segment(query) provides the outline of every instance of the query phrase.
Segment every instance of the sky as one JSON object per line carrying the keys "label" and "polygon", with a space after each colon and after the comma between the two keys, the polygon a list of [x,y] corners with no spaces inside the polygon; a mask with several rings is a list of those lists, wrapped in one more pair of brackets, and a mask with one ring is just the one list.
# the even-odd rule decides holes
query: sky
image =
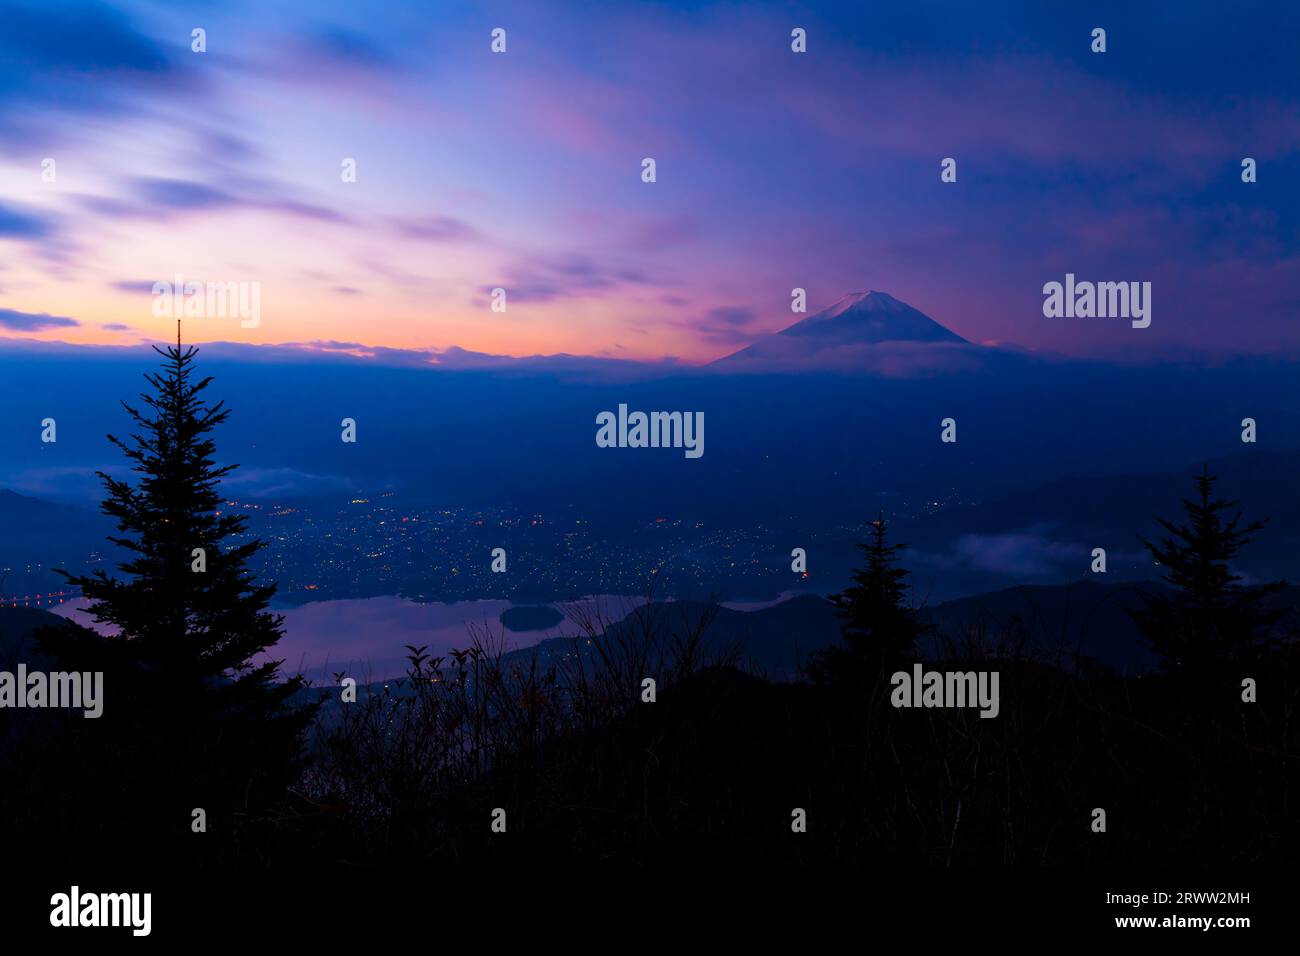
{"label": "sky", "polygon": [[[820,3],[603,3],[223,2],[0,2],[0,349],[23,339],[120,346],[172,336],[172,322],[153,314],[152,284],[173,279],[258,283],[261,323],[246,329],[236,317],[190,320],[187,339],[364,352],[371,347],[709,362],[792,323],[791,289],[806,288],[810,313],[853,291],[886,290],[972,341],[1074,355],[1268,354],[1300,349],[1300,6],[1243,3],[1121,4]],[[1043,317],[1043,285],[1068,273],[1097,281],[1151,281],[1153,324]],[[1242,158],[1258,161],[1258,183],[1241,182]],[[957,159],[957,182],[939,181],[943,158]],[[1107,29],[1107,52],[1091,52],[1093,28]],[[807,30],[807,53],[791,51],[792,29]],[[490,291],[506,289],[506,312],[493,312]],[[191,50],[193,28],[206,30],[206,53]],[[506,52],[491,52],[493,29],[506,30]],[[644,158],[655,158],[657,181],[642,182]],[[356,182],[343,182],[343,160],[356,160]]]}

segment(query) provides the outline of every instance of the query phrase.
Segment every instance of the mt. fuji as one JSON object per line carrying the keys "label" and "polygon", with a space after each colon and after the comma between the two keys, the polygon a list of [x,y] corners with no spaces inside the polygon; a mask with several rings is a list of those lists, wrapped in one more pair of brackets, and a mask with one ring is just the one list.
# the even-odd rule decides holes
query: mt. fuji
{"label": "mt. fuji", "polygon": [[970,343],[916,309],[884,292],[872,291],[847,294],[831,306],[714,363],[732,365],[744,362],[768,363],[807,362],[814,359],[831,359],[845,350],[860,351],[862,346],[874,346],[889,343],[965,345]]}

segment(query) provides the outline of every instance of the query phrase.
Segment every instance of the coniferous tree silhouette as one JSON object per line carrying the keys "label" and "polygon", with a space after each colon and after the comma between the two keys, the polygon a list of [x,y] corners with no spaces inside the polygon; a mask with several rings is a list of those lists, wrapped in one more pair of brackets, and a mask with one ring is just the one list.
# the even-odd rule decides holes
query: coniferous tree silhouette
{"label": "coniferous tree silhouette", "polygon": [[[88,613],[117,633],[107,638],[65,627],[42,634],[42,646],[68,668],[105,671],[104,718],[83,732],[120,776],[133,775],[131,793],[113,791],[146,815],[151,804],[161,814],[184,816],[187,832],[190,807],[203,807],[211,816],[231,807],[246,810],[282,795],[297,769],[310,709],[289,707],[289,698],[306,683],[299,676],[278,682],[280,660],[256,659],[279,641],[283,618],[267,610],[276,585],[257,583],[246,563],[264,544],[247,536],[244,516],[222,511],[218,485],[236,466],[216,467],[211,433],[229,414],[222,401],[210,407],[203,395],[212,377],[194,381],[195,347],[181,348],[178,322],[177,346],[154,349],[165,358],[161,371],[144,376],[154,391],[140,395],[147,412],[122,402],[138,431],[127,440],[107,436],[130,460],[137,484],[98,473],[108,492],[101,510],[116,519],[119,535],[109,539],[129,553],[118,578],[101,571],[79,577],[60,572],[92,601]],[[205,568],[200,570],[196,549],[202,549]]]}
{"label": "coniferous tree silhouette", "polygon": [[882,515],[872,522],[871,541],[857,544],[867,560],[865,566],[854,572],[852,585],[830,598],[842,620],[841,631],[846,646],[828,648],[811,655],[808,673],[819,682],[843,680],[874,679],[883,668],[891,668],[900,663],[913,651],[916,640],[931,629],[909,599],[908,570],[898,564],[899,554],[907,545],[887,542],[888,523]]}
{"label": "coniferous tree silhouette", "polygon": [[1286,586],[1282,581],[1249,587],[1241,585],[1242,578],[1231,570],[1230,563],[1266,524],[1263,520],[1244,524],[1241,512],[1228,516],[1239,502],[1215,497],[1214,484],[1219,479],[1205,468],[1196,479],[1197,497],[1182,500],[1184,523],[1155,518],[1168,534],[1157,543],[1138,537],[1165,572],[1163,578],[1173,592],[1146,595],[1143,606],[1129,611],[1140,631],[1169,672],[1206,677],[1223,665],[1253,660],[1275,643],[1269,629],[1287,614],[1285,609],[1265,609],[1265,598]]}

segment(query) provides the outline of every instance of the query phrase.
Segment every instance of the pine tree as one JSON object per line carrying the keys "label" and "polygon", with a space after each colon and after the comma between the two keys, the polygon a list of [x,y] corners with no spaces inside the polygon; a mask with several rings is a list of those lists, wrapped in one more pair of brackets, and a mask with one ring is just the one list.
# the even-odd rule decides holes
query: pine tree
{"label": "pine tree", "polygon": [[866,559],[866,565],[853,573],[853,585],[830,597],[842,621],[841,630],[846,646],[827,649],[813,656],[809,671],[815,680],[874,679],[880,671],[901,663],[914,649],[915,641],[929,630],[917,609],[911,605],[907,581],[909,572],[898,564],[899,554],[908,546],[887,541],[888,522],[881,516],[871,523],[871,541],[857,544]]}
{"label": "pine tree", "polygon": [[1173,592],[1147,595],[1143,607],[1129,611],[1142,634],[1169,672],[1207,676],[1223,665],[1253,660],[1274,642],[1269,630],[1286,614],[1284,609],[1266,610],[1263,605],[1268,596],[1286,586],[1281,581],[1247,588],[1229,564],[1266,524],[1262,520],[1244,524],[1241,511],[1228,518],[1228,514],[1239,502],[1214,497],[1214,485],[1219,476],[1210,475],[1207,466],[1196,480],[1197,498],[1182,500],[1184,523],[1156,519],[1169,535],[1155,543],[1139,536],[1139,540],[1165,570],[1163,577]]}
{"label": "pine tree", "polygon": [[246,565],[264,544],[247,536],[244,516],[223,511],[218,485],[236,466],[216,467],[212,431],[230,415],[223,402],[209,406],[204,395],[212,377],[194,381],[195,347],[181,348],[179,327],[176,347],[154,348],[165,359],[160,372],[145,375],[153,393],[140,395],[147,411],[122,403],[138,431],[127,440],[108,437],[126,456],[139,480],[134,483],[98,473],[108,493],[101,510],[116,519],[118,535],[109,539],[128,553],[117,578],[101,570],[87,576],[63,575],[90,600],[89,614],[116,634],[108,639],[68,628],[44,634],[43,645],[65,668],[105,671],[105,726],[86,729],[103,748],[105,732],[112,736],[111,759],[137,778],[138,792],[169,815],[189,808],[169,801],[182,795],[211,812],[223,806],[247,806],[282,795],[296,770],[309,710],[289,707],[289,698],[305,684],[300,677],[278,680],[281,662],[264,656],[280,639],[283,618],[267,610],[276,586],[258,583]]}

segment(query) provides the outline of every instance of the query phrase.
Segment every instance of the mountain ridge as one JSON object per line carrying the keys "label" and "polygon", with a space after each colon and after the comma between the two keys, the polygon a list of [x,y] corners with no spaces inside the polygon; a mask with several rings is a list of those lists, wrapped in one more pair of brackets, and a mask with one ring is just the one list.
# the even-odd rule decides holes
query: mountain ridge
{"label": "mountain ridge", "polygon": [[972,345],[969,341],[952,331],[921,311],[885,292],[871,290],[846,294],[824,309],[716,361],[711,365],[758,362],[789,361],[825,358],[827,354],[866,347],[893,345]]}

